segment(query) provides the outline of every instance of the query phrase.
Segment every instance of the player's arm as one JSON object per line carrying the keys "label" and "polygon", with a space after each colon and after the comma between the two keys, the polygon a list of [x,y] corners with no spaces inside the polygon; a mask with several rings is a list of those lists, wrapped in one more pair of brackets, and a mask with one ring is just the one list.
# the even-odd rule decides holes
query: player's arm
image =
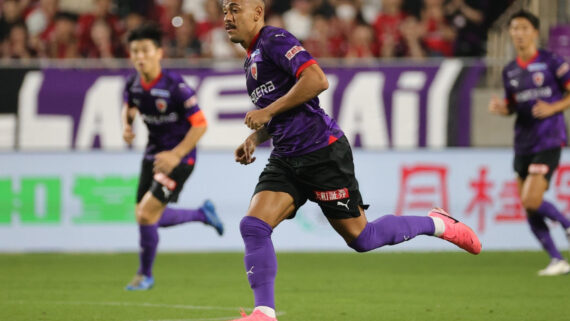
{"label": "player's arm", "polygon": [[550,103],[540,100],[533,106],[532,112],[534,117],[541,119],[546,118],[557,113],[562,112],[570,107],[570,81],[566,86],[566,95],[562,99],[555,102]]}
{"label": "player's arm", "polygon": [[131,144],[135,137],[135,135],[132,129],[132,125],[137,114],[137,109],[135,108],[129,107],[127,103],[125,103],[122,109],[121,116],[123,127],[123,139],[127,144]]}
{"label": "player's arm", "polygon": [[299,106],[307,101],[316,97],[322,92],[328,88],[329,84],[327,79],[321,68],[315,63],[303,70],[300,74],[297,82],[287,93],[265,108],[248,112],[245,118],[245,124],[250,128],[256,130],[260,128],[265,124],[271,120],[271,118],[286,111]]}
{"label": "player's arm", "polygon": [[201,110],[199,110],[187,119],[191,123],[191,127],[181,142],[171,150],[162,152],[155,155],[154,169],[158,172],[161,172],[167,175],[179,164],[182,158],[195,148],[198,142],[207,130],[207,122]]}
{"label": "player's arm", "polygon": [[271,138],[268,132],[266,127],[264,126],[253,133],[247,137],[245,141],[235,150],[235,161],[243,165],[247,165],[255,161],[256,157],[253,157],[253,154],[257,146],[258,146]]}

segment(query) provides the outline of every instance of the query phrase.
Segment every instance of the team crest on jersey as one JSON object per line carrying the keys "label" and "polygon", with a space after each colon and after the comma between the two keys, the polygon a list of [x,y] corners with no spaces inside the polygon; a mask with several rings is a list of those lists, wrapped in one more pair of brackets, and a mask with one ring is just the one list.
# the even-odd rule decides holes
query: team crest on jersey
{"label": "team crest on jersey", "polygon": [[258,79],[258,68],[256,63],[254,62],[250,67],[250,72],[253,78],[256,80]]}
{"label": "team crest on jersey", "polygon": [[159,98],[160,99],[156,99],[155,103],[156,107],[159,112],[164,113],[166,110],[168,106],[167,102],[165,99]]}
{"label": "team crest on jersey", "polygon": [[543,85],[544,81],[544,74],[541,72],[535,72],[532,76],[534,84],[538,87],[540,87]]}

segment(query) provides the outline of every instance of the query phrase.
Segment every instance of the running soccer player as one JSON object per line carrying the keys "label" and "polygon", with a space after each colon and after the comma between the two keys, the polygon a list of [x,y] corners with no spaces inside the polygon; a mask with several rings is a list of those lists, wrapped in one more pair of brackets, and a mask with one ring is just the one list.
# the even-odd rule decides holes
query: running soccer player
{"label": "running soccer player", "polygon": [[241,220],[240,229],[245,245],[245,270],[255,298],[255,308],[251,315],[244,315],[240,320],[276,320],[274,296],[274,283],[277,271],[277,261],[271,238],[272,230],[284,220],[293,218],[298,208],[309,200],[317,203],[332,226],[344,239],[348,246],[359,252],[365,252],[387,245],[397,244],[421,235],[437,236],[449,241],[471,253],[478,254],[482,248],[479,239],[470,228],[447,215],[442,209],[434,209],[426,216],[401,216],[387,215],[368,223],[364,211],[368,206],[364,205],[355,176],[351,148],[341,129],[320,107],[317,96],[328,87],[328,82],[321,68],[295,37],[285,30],[265,25],[264,18],[265,4],[263,0],[223,0],[223,6],[225,27],[231,41],[241,44],[247,51],[245,65],[247,89],[253,102],[259,109],[246,113],[245,124],[254,131],[235,151],[236,162],[246,165],[256,160],[253,154],[257,146],[272,138],[274,147],[268,163],[260,176],[246,216]]}
{"label": "running soccer player", "polygon": [[154,284],[152,269],[158,245],[158,227],[168,227],[188,222],[199,221],[215,228],[219,235],[223,235],[224,227],[217,216],[213,203],[207,199],[199,209],[176,209],[166,206],[171,202],[176,202],[185,182],[192,172],[196,159],[196,144],[207,129],[207,122],[197,103],[195,92],[187,85],[179,74],[163,70],[160,63],[163,53],[161,46],[161,30],[151,25],[145,25],[133,31],[128,38],[130,57],[137,72],[128,79],[125,89],[125,106],[122,113],[123,131],[123,139],[130,144],[135,136],[131,126],[135,117],[139,112],[148,129],[149,133],[148,141],[142,162],[136,202],[136,218],[139,225],[140,239],[140,266],[132,282],[126,286],[126,290],[149,290]]}
{"label": "running soccer player", "polygon": [[503,69],[503,80],[505,91],[505,100],[493,97],[489,104],[490,113],[506,116],[516,113],[514,148],[515,149],[514,168],[518,175],[517,179],[520,198],[526,211],[531,230],[551,259],[550,263],[546,268],[539,271],[538,275],[558,275],[570,272],[570,266],[557,249],[551,237],[545,218],[560,222],[567,235],[570,235],[570,221],[559,212],[554,205],[543,199],[553,173],[558,166],[561,154],[561,147],[566,144],[567,137],[563,111],[570,106],[570,95],[565,94],[570,90],[570,68],[567,62],[551,52],[537,48],[536,42],[538,38],[539,19],[530,12],[522,10],[511,16],[509,22],[509,31],[518,57]]}

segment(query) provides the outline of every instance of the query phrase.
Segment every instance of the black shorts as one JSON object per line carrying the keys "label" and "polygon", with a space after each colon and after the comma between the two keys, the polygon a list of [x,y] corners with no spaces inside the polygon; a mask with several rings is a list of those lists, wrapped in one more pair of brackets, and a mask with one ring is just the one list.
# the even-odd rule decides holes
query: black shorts
{"label": "black shorts", "polygon": [[193,171],[194,166],[182,163],[175,167],[171,173],[167,176],[163,174],[155,174],[153,171],[153,161],[145,159],[142,162],[137,193],[137,205],[141,200],[148,190],[159,200],[163,203],[176,202],[185,182]]}
{"label": "black shorts", "polygon": [[354,168],[352,152],[347,139],[343,136],[331,145],[308,154],[296,157],[270,157],[267,165],[259,177],[259,181],[255,189],[254,195],[262,191],[286,192],[294,198],[295,210],[289,218],[293,218],[297,210],[308,200],[316,202],[320,207],[327,218],[340,219],[360,216],[359,206],[365,209],[369,206],[364,205],[354,173]]}
{"label": "black shorts", "polygon": [[561,147],[556,148],[542,151],[537,153],[526,155],[515,155],[514,160],[514,169],[518,174],[519,177],[524,180],[530,174],[543,174],[549,183],[554,172],[558,167],[561,155]]}

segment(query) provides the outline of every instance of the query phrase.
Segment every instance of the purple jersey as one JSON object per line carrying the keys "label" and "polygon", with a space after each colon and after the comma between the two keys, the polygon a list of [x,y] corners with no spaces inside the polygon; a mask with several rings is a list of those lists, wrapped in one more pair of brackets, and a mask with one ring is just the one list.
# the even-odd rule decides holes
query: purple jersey
{"label": "purple jersey", "polygon": [[[316,62],[295,37],[285,30],[269,26],[265,26],[255,38],[250,46],[244,66],[247,80],[247,89],[253,103],[259,108],[264,108],[289,92],[294,85],[303,70]],[[320,106],[318,98],[313,98],[302,105],[293,108],[272,118],[266,126],[268,131],[272,138],[274,148],[272,155],[282,157],[299,156],[325,147],[343,135],[341,130],[333,119],[328,116]]]}
{"label": "purple jersey", "polygon": [[[154,155],[160,152],[170,150],[177,146],[184,138],[190,129],[193,118],[201,113],[194,90],[187,85],[179,74],[162,70],[161,74],[152,83],[147,83],[137,74],[130,76],[127,81],[124,93],[124,100],[129,108],[137,108],[149,131],[148,141],[144,158],[154,160]],[[192,149],[181,161],[190,164],[194,164],[196,157],[196,149]]]}
{"label": "purple jersey", "polygon": [[503,81],[505,89],[505,96],[509,109],[517,113],[517,117],[515,125],[515,155],[522,155],[531,154],[565,145],[567,137],[563,113],[557,113],[545,119],[538,119],[532,116],[532,107],[540,100],[551,103],[561,100],[566,90],[566,86],[570,83],[570,69],[568,63],[554,54],[544,50],[539,50],[535,56],[529,62],[524,62],[517,58],[506,66],[503,71]]}

